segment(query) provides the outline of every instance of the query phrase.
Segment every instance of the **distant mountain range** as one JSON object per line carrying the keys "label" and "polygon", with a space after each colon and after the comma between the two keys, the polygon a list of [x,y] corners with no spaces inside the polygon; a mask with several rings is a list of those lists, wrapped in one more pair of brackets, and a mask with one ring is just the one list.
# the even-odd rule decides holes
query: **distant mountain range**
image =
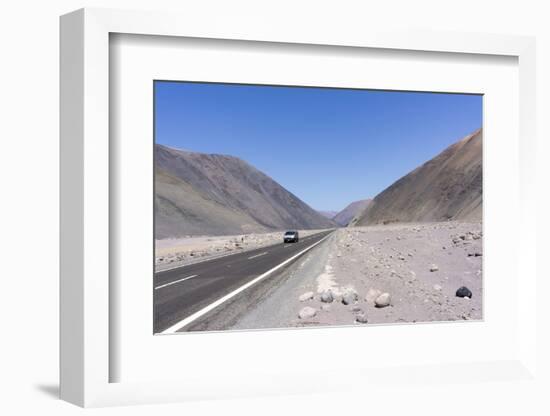
{"label": "distant mountain range", "polygon": [[463,220],[476,221],[482,219],[482,138],[484,132],[480,129],[472,134],[465,137],[436,156],[397,181],[375,197],[371,203],[351,220],[350,226],[358,226],[396,222],[423,222],[453,220]]}
{"label": "distant mountain range", "polygon": [[335,227],[336,223],[317,212],[268,176],[241,159],[231,156],[193,152],[179,150],[156,144],[155,149],[155,238],[159,239],[189,235],[221,235],[291,229],[318,229]]}
{"label": "distant mountain range", "polygon": [[366,199],[364,200],[355,201],[346,206],[342,211],[323,211],[319,210],[318,212],[325,217],[330,219],[340,226],[347,226],[350,221],[368,205],[371,201],[371,199]]}
{"label": "distant mountain range", "polygon": [[341,226],[347,226],[350,221],[359,213],[362,211],[371,203],[372,199],[366,199],[355,201],[351,203],[341,211],[331,218],[331,219]]}
{"label": "distant mountain range", "polygon": [[334,216],[338,214],[338,211],[318,211],[320,214],[326,218],[331,219],[333,219]]}

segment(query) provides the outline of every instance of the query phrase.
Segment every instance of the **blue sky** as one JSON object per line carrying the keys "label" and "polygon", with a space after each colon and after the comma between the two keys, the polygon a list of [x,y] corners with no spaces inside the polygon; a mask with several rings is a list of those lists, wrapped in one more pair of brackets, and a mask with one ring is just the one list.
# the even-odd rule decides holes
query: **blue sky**
{"label": "blue sky", "polygon": [[373,197],[401,177],[439,153],[451,144],[482,126],[482,97],[478,95],[380,91],[362,90],[191,83],[155,81],[155,139],[157,143],[177,148],[200,152],[226,154],[240,157],[268,175],[315,209],[339,211],[352,201]]}

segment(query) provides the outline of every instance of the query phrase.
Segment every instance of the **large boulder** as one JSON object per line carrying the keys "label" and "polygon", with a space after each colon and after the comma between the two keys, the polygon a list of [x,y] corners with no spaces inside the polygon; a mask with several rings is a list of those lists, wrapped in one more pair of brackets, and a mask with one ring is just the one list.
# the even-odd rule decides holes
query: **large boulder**
{"label": "large boulder", "polygon": [[386,292],[387,293],[382,293],[375,301],[375,306],[379,308],[385,307],[390,305],[391,303],[391,298],[390,294]]}
{"label": "large boulder", "polygon": [[321,302],[328,303],[332,303],[334,300],[334,296],[332,292],[333,291],[328,290],[321,293],[320,298]]}
{"label": "large boulder", "polygon": [[374,303],[375,301],[382,293],[380,290],[376,289],[370,288],[367,293],[365,297],[365,300],[370,303]]}
{"label": "large boulder", "polygon": [[345,305],[349,305],[354,303],[358,300],[358,296],[357,292],[353,289],[347,289],[342,295],[342,303]]}
{"label": "large boulder", "polygon": [[298,315],[300,319],[307,319],[311,318],[315,316],[317,311],[316,310],[315,308],[311,307],[308,306],[301,309]]}

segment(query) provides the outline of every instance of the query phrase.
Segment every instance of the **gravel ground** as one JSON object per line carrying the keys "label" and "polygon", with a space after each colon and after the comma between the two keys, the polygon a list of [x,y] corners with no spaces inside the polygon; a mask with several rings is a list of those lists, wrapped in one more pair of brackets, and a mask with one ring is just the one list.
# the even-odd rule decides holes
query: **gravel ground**
{"label": "gravel ground", "polygon": [[[274,288],[269,295],[260,301],[242,317],[232,329],[274,328],[287,327],[445,321],[482,319],[482,223],[443,222],[445,223],[399,224],[339,229],[323,244],[313,250],[286,271],[289,276],[281,287]],[[456,291],[464,285],[471,293],[471,298],[456,297]]]}

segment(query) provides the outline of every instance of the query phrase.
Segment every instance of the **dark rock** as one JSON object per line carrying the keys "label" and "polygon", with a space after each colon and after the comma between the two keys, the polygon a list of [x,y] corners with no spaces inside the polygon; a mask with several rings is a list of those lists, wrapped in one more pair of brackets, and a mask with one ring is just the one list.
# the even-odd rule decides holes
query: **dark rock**
{"label": "dark rock", "polygon": [[472,293],[467,287],[463,286],[464,287],[460,287],[456,292],[456,296],[462,298],[466,297],[470,298],[472,297]]}

